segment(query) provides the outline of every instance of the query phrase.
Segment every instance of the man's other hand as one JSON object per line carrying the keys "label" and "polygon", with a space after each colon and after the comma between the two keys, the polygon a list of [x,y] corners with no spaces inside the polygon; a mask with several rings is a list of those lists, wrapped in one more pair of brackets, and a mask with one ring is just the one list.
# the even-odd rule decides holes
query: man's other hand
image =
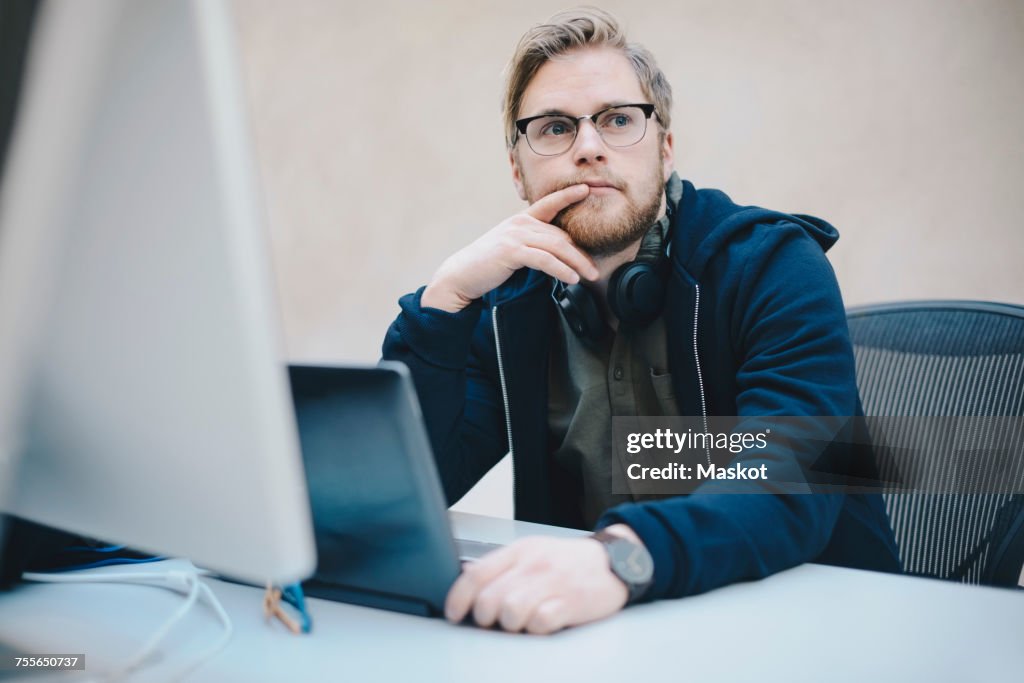
{"label": "man's other hand", "polygon": [[580,279],[597,280],[597,268],[591,257],[576,247],[566,232],[548,223],[565,208],[586,198],[590,190],[586,184],[571,186],[547,195],[522,212],[507,219],[444,261],[421,296],[421,306],[456,312],[504,282],[515,272],[524,267],[534,268],[568,284],[576,284]]}
{"label": "man's other hand", "polygon": [[[458,623],[471,613],[477,625],[488,627],[497,624],[506,631],[546,634],[568,627],[598,620],[613,614],[625,606],[628,594],[625,584],[612,573],[607,552],[599,541],[589,538],[527,537],[494,551],[467,565],[448,593],[445,608],[446,619]],[[640,542],[628,527],[622,535]]]}

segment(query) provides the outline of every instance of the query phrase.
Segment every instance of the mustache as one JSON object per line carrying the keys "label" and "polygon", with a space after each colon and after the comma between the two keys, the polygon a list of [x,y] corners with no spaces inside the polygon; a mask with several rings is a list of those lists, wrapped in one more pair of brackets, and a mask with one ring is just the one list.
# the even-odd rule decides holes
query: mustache
{"label": "mustache", "polygon": [[555,192],[572,186],[596,181],[608,184],[618,190],[624,191],[628,188],[628,184],[621,178],[613,174],[594,174],[580,174],[564,181],[559,182],[550,192]]}

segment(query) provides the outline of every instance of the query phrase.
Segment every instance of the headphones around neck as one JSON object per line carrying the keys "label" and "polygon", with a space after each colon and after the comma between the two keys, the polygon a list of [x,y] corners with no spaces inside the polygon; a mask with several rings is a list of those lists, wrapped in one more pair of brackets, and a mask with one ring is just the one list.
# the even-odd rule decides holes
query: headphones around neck
{"label": "headphones around neck", "polygon": [[[618,267],[610,277],[607,295],[608,307],[618,320],[621,329],[634,330],[649,326],[661,313],[664,305],[667,275],[669,271],[668,256],[671,244],[662,235],[662,225],[660,220],[645,236],[635,259]],[[556,280],[551,295],[568,326],[582,341],[592,344],[602,340],[608,330],[597,296],[581,283],[569,285]],[[665,216],[669,224],[666,232],[671,229],[672,211]]]}

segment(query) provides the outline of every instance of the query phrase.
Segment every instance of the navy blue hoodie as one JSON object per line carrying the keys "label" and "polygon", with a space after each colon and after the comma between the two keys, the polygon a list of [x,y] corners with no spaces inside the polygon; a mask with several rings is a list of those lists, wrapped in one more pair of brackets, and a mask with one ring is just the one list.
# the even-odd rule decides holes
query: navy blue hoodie
{"label": "navy blue hoodie", "polygon": [[[838,240],[838,231],[821,219],[735,205],[722,191],[697,189],[687,181],[672,227],[669,276],[664,314],[670,374],[682,415],[765,416],[852,416],[861,414],[845,312],[836,279],[824,252]],[[389,329],[383,347],[383,358],[405,362],[412,371],[446,496],[454,504],[508,451],[513,459],[515,517],[520,520],[569,526],[578,524],[578,504],[567,491],[552,460],[547,428],[547,364],[557,311],[550,297],[552,279],[537,271],[522,269],[499,287],[456,314],[420,306],[423,288],[400,299],[401,312]],[[641,537],[655,561],[654,583],[644,600],[698,593],[739,580],[758,578],[809,561],[898,572],[897,551],[881,498],[876,495],[746,495],[707,493],[620,505],[604,513],[596,527],[625,522]]]}

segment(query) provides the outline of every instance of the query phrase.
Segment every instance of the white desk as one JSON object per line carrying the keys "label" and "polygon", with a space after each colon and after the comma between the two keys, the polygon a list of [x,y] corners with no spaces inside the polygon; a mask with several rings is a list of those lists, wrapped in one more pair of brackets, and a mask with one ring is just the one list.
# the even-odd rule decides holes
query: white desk
{"label": "white desk", "polygon": [[[1024,680],[1024,593],[806,564],[758,582],[735,585],[700,596],[633,607],[605,621],[546,637],[509,634],[319,600],[309,600],[315,631],[307,636],[294,636],[261,617],[261,590],[214,580],[207,580],[235,623],[235,636],[227,648],[186,679],[195,682],[370,681],[710,681],[996,681]],[[114,585],[30,585],[0,596],[0,641],[17,651],[85,653],[89,670],[116,664],[135,651],[183,599],[178,595],[158,588]],[[160,680],[220,635],[220,625],[205,606],[197,606],[160,649],[164,659],[140,673],[136,680]],[[453,512],[456,533],[461,537],[501,542],[532,533],[573,534],[577,532]],[[75,674],[63,673],[27,681],[75,681]]]}

